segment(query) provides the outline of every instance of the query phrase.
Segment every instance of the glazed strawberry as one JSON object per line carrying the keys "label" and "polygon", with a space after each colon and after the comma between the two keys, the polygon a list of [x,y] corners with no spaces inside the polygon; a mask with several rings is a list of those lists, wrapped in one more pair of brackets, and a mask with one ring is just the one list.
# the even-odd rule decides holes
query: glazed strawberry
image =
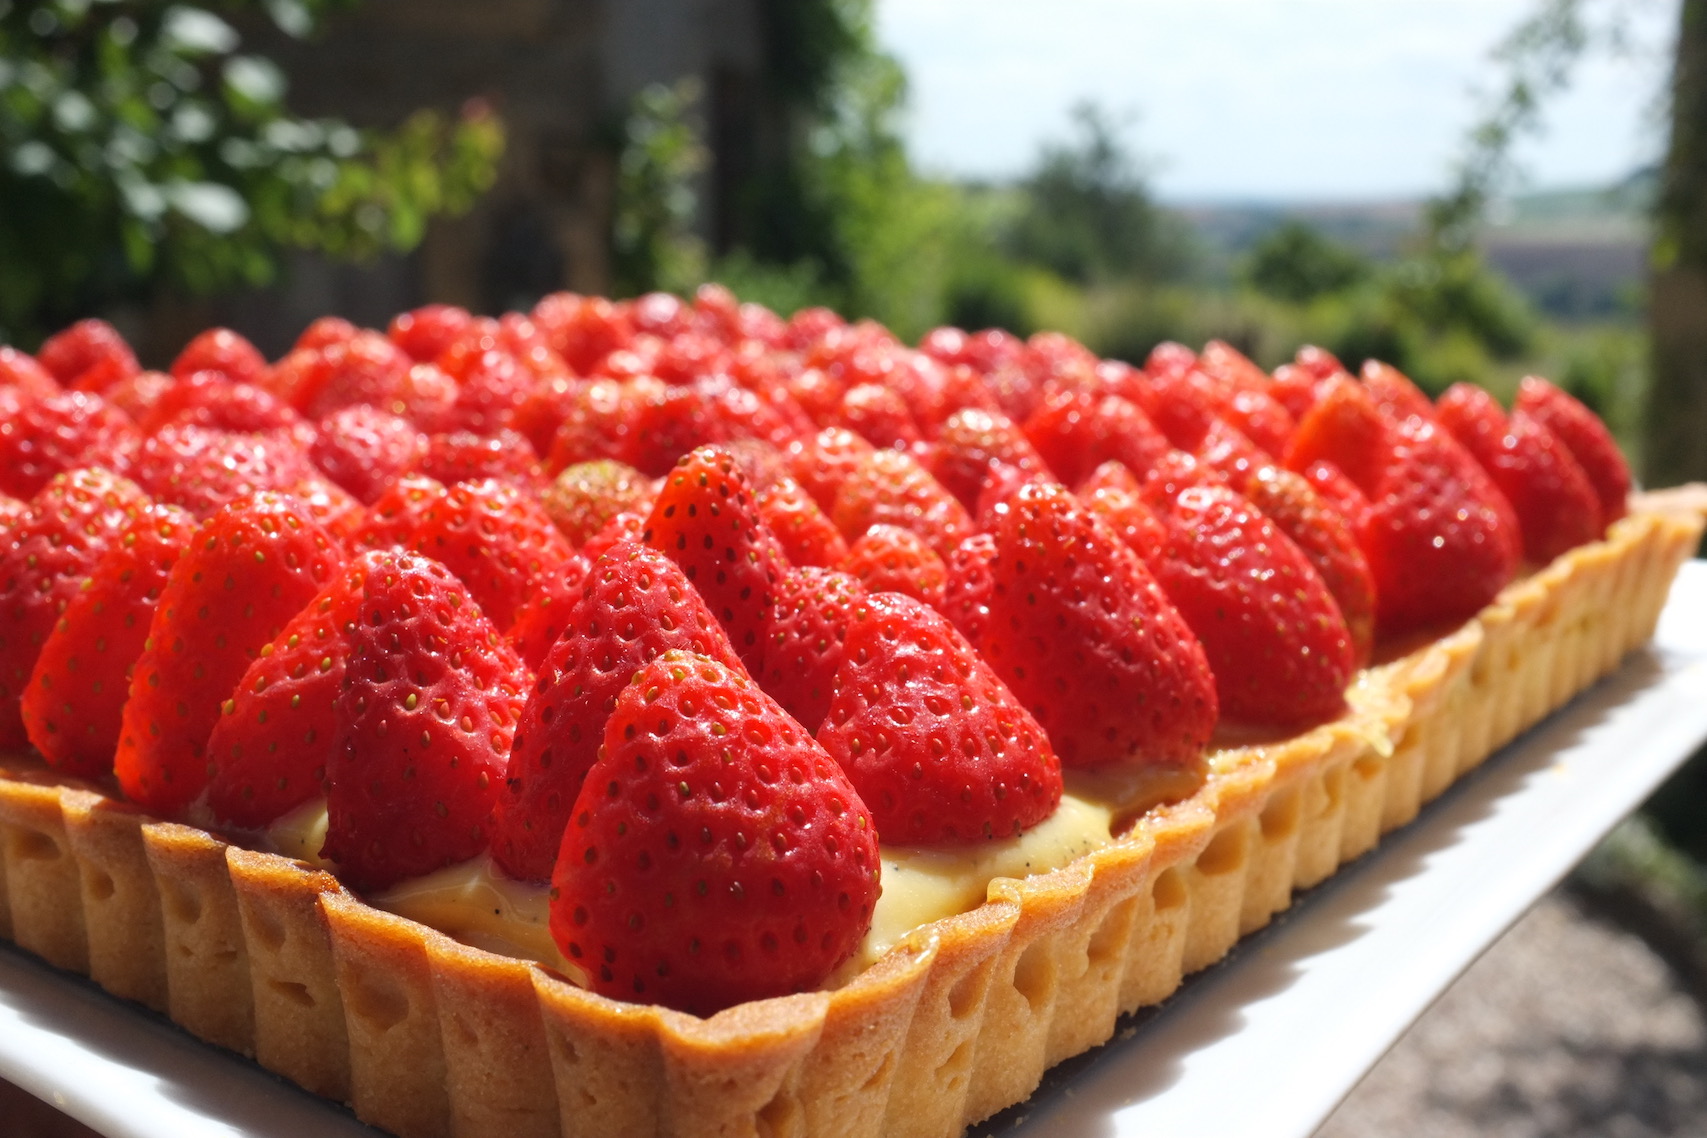
{"label": "glazed strawberry", "polygon": [[76,391],[65,391],[39,398],[18,390],[16,404],[0,420],[0,492],[24,499],[31,498],[57,474],[80,467],[101,466],[122,473],[129,473],[141,439],[123,415],[97,395]]}
{"label": "glazed strawberry", "polygon": [[152,434],[169,424],[192,424],[203,427],[236,432],[262,432],[285,431],[311,444],[316,432],[290,406],[254,384],[233,382],[216,372],[202,370],[162,391],[139,424],[145,434]]}
{"label": "glazed strawberry", "polygon": [[646,531],[648,515],[632,511],[623,511],[610,518],[602,528],[585,542],[581,552],[591,563],[620,542],[642,542]]}
{"label": "glazed strawberry", "polygon": [[60,385],[46,369],[32,356],[8,345],[0,345],[0,385],[16,388],[20,394],[39,398],[53,395],[61,390]]}
{"label": "glazed strawberry", "polygon": [[12,536],[19,525],[29,514],[30,508],[27,502],[5,495],[0,495],[0,551],[9,547]]}
{"label": "glazed strawberry", "polygon": [[110,324],[98,319],[84,319],[48,338],[37,353],[37,360],[63,387],[99,391],[141,370],[134,354],[124,339]]}
{"label": "glazed strawberry", "polygon": [[875,524],[891,524],[914,532],[942,557],[975,529],[965,508],[909,454],[891,449],[872,452],[849,473],[839,488],[829,516],[847,540],[855,541]]}
{"label": "glazed strawberry", "polygon": [[866,933],[879,889],[877,836],[868,813],[844,774],[806,732],[738,670],[680,651],[648,665],[623,692],[604,732],[604,748],[578,799],[553,873],[552,934],[570,961],[585,969],[591,989],[614,997],[666,1005],[703,1016],[737,1003],[817,988],[854,951]]}
{"label": "glazed strawberry", "polygon": [[1521,558],[1521,531],[1510,506],[1478,464],[1441,427],[1414,417],[1395,428],[1393,456],[1373,494],[1362,541],[1376,585],[1378,631],[1384,636],[1466,619],[1488,604],[1515,575]]}
{"label": "glazed strawberry", "polygon": [[557,425],[545,464],[545,472],[552,475],[572,465],[603,459],[626,460],[632,449],[628,443],[638,430],[640,399],[633,385],[609,379],[596,379],[578,386],[569,394],[561,422]]}
{"label": "glazed strawberry", "polygon": [[1032,483],[1021,488],[1000,511],[995,529],[987,626],[975,644],[1021,702],[1044,728],[1064,765],[1074,767],[1192,763],[1198,758],[1217,721],[1215,686],[1203,649],[1138,557],[1062,487]]}
{"label": "glazed strawberry", "polygon": [[442,500],[427,505],[407,546],[445,565],[464,582],[489,619],[500,630],[509,629],[518,606],[532,593],[535,581],[560,573],[575,554],[536,500],[508,483],[489,479],[450,486]]}
{"label": "glazed strawberry", "polygon": [[968,537],[951,554],[946,563],[947,583],[943,605],[939,611],[943,612],[970,643],[980,645],[989,623],[990,605],[994,588],[993,567],[996,555],[995,539],[988,532],[982,532]]}
{"label": "glazed strawberry", "polygon": [[583,297],[564,292],[548,295],[534,307],[532,319],[554,349],[579,374],[588,375],[600,361],[612,352],[624,347],[632,340],[634,329],[625,312],[607,298]]}
{"label": "glazed strawberry", "polygon": [[992,465],[999,462],[1025,472],[1042,472],[1049,467],[1018,425],[1001,413],[975,409],[963,409],[955,412],[946,419],[935,441],[928,466],[934,477],[970,510],[975,507],[981,489]]}
{"label": "glazed strawberry", "polygon": [[1365,392],[1382,412],[1395,421],[1401,421],[1412,416],[1430,419],[1435,418],[1435,408],[1425,393],[1412,381],[1395,367],[1375,360],[1367,360],[1360,371]]}
{"label": "glazed strawberry", "polygon": [[1631,479],[1629,468],[1606,426],[1587,407],[1563,390],[1538,377],[1526,377],[1520,385],[1513,409],[1539,422],[1558,436],[1581,467],[1596,491],[1601,507],[1598,532],[1627,513]]}
{"label": "glazed strawberry", "polygon": [[1118,396],[1101,396],[1085,391],[1064,391],[1051,396],[1025,424],[1025,433],[1058,478],[1068,485],[1076,485],[1103,461],[1117,459],[1138,474],[1144,473],[1169,447],[1169,442],[1138,406]]}
{"label": "glazed strawberry", "polygon": [[572,546],[581,547],[618,514],[626,511],[648,513],[656,496],[651,480],[625,464],[609,459],[573,465],[562,470],[540,496],[546,512]]}
{"label": "glazed strawberry", "polygon": [[940,607],[944,604],[947,584],[947,571],[941,558],[918,535],[897,526],[881,524],[873,526],[852,545],[847,557],[836,567],[857,579],[869,592],[895,592],[905,594],[933,607]]}
{"label": "glazed strawberry", "polygon": [[1077,496],[1116,536],[1146,561],[1165,545],[1167,531],[1151,509],[1145,504],[1139,492],[1118,485],[1104,484],[1086,492],[1082,489]]}
{"label": "glazed strawberry", "polygon": [[391,483],[368,509],[362,523],[352,535],[349,544],[352,549],[407,548],[428,511],[442,502],[449,490],[436,480],[424,476],[411,474],[402,476]]}
{"label": "glazed strawberry", "polygon": [[431,361],[436,359],[473,323],[473,318],[467,310],[454,306],[439,304],[430,304],[399,314],[392,319],[388,329],[388,337],[416,361]]}
{"label": "glazed strawberry", "polygon": [[1375,631],[1375,587],[1373,577],[1351,522],[1312,487],[1304,476],[1273,466],[1265,466],[1235,487],[1300,549],[1332,594],[1351,637],[1355,660],[1359,666],[1367,663],[1372,655]]}
{"label": "glazed strawberry", "polygon": [[369,558],[357,617],[350,632],[344,684],[334,709],[339,734],[326,767],[328,827],[322,854],[337,862],[341,880],[358,890],[376,890],[476,856],[488,845],[494,803],[501,785],[527,682],[526,670],[451,571],[427,558],[395,550]]}
{"label": "glazed strawberry", "polygon": [[255,383],[267,370],[266,359],[246,338],[229,329],[215,327],[202,332],[189,342],[168,369],[174,377],[182,380],[197,372],[210,371],[224,375],[231,383]]}
{"label": "glazed strawberry", "polygon": [[145,649],[135,665],[115,759],[115,773],[128,798],[163,816],[174,816],[200,795],[209,777],[205,748],[224,704],[258,652],[325,586],[344,561],[335,542],[293,498],[263,491],[235,500],[205,520],[173,567],[154,612]]}
{"label": "glazed strawberry", "polygon": [[904,400],[890,388],[873,383],[861,383],[850,387],[844,394],[836,418],[836,424],[856,433],[878,448],[905,447],[921,441],[922,436]]}
{"label": "glazed strawberry", "polygon": [[1147,560],[1167,596],[1201,642],[1214,676],[1220,713],[1234,722],[1292,728],[1310,726],[1336,717],[1344,708],[1344,692],[1357,666],[1351,636],[1330,592],[1297,546],[1244,498],[1225,486],[1190,486],[1172,493],[1158,487],[1145,497],[1168,532],[1168,541]]}
{"label": "glazed strawberry", "polygon": [[356,556],[259,651],[222,706],[205,749],[211,772],[205,802],[217,822],[257,830],[324,792],[327,764],[339,737],[335,703],[342,689],[353,626],[360,618],[368,572],[385,570],[392,553],[372,551]]}
{"label": "glazed strawberry", "polygon": [[1437,419],[1485,469],[1516,511],[1521,528],[1525,557],[1542,565],[1566,551],[1599,537],[1601,504],[1592,484],[1563,442],[1550,429],[1521,411],[1508,418],[1490,394],[1466,384],[1456,384],[1441,395]]}
{"label": "glazed strawberry", "polygon": [[500,429],[491,434],[478,434],[463,430],[429,435],[425,453],[416,463],[414,470],[448,484],[494,479],[509,483],[525,491],[537,493],[544,485],[540,465],[530,445],[522,435],[507,429]]}
{"label": "glazed strawberry", "polygon": [[141,510],[89,568],[89,573],[47,637],[22,696],[21,713],[28,738],[51,767],[80,777],[98,778],[110,772],[119,735],[122,706],[128,694],[131,668],[142,653],[153,613],[169,573],[197,527],[193,517],[178,507],[158,505]]}
{"label": "glazed strawberry", "polygon": [[761,686],[809,731],[816,731],[828,711],[834,677],[842,658],[843,643],[854,606],[868,595],[857,579],[844,572],[810,566],[790,568],[779,581]]}
{"label": "glazed strawberry", "polygon": [[1347,380],[1332,380],[1325,386],[1319,399],[1302,418],[1282,462],[1287,468],[1302,472],[1317,460],[1329,461],[1366,495],[1372,494],[1392,456],[1392,440],[1389,429],[1394,422],[1383,415],[1361,386]]}
{"label": "glazed strawberry", "polygon": [[295,499],[304,507],[306,513],[330,533],[343,550],[355,549],[354,538],[367,522],[367,512],[359,502],[335,484],[317,475],[312,475],[284,487],[282,492]]}
{"label": "glazed strawberry", "polygon": [[670,649],[690,650],[739,668],[739,661],[722,628],[676,564],[657,550],[635,543],[621,543],[594,563],[558,637],[547,655],[528,698],[507,773],[507,790],[499,799],[492,852],[500,865],[515,878],[538,881],[548,880],[563,830],[584,776],[596,758],[605,723],[621,690],[639,669]]}
{"label": "glazed strawberry", "polygon": [[315,444],[309,449],[309,456],[318,469],[363,504],[372,505],[391,482],[418,463],[427,451],[427,437],[406,419],[366,404],[344,408],[321,420]]}
{"label": "glazed strawberry", "polygon": [[329,315],[320,317],[311,322],[298,337],[293,347],[299,349],[321,350],[333,344],[349,341],[363,330],[344,318]]}
{"label": "glazed strawberry", "polygon": [[580,595],[590,564],[584,556],[576,554],[554,573],[543,574],[534,581],[532,591],[517,608],[513,622],[506,634],[518,655],[531,671],[537,671],[544,665],[553,644],[559,639],[567,625],[570,611]]}
{"label": "glazed strawberry", "polygon": [[398,406],[412,362],[404,352],[379,333],[363,331],[351,339],[330,345],[321,351],[320,365],[297,394],[297,408],[310,419],[321,419],[344,407],[366,403],[400,414],[405,410]]}
{"label": "glazed strawberry", "polygon": [[793,476],[827,514],[832,511],[841,485],[853,471],[862,465],[875,449],[861,437],[843,428],[827,428],[810,439],[801,441],[791,446],[788,453]]}
{"label": "glazed strawberry", "polygon": [[762,672],[766,630],[777,578],[788,565],[776,540],[760,517],[744,480],[731,455],[709,446],[686,455],[666,477],[646,523],[643,541],[673,558],[716,616],[750,672]]}
{"label": "glazed strawberry", "polygon": [[794,479],[785,476],[757,493],[755,500],[760,516],[775,536],[789,562],[794,565],[829,567],[840,563],[848,554],[848,546],[841,534],[814,501]]}
{"label": "glazed strawberry", "polygon": [[449,414],[450,429],[489,434],[508,428],[513,423],[518,409],[538,377],[507,350],[490,350],[477,355],[460,374],[457,398]]}
{"label": "glazed strawberry", "polygon": [[134,465],[135,480],[156,499],[182,506],[204,519],[226,504],[252,493],[283,489],[317,473],[306,454],[289,435],[280,433],[258,434],[223,431],[191,425],[172,425],[143,442]]}
{"label": "glazed strawberry", "polygon": [[565,374],[535,380],[516,409],[510,428],[526,438],[536,455],[548,456],[558,428],[571,412],[579,392],[590,382]]}
{"label": "glazed strawberry", "polygon": [[884,842],[908,845],[960,845],[1016,836],[1053,814],[1062,793],[1061,766],[1043,731],[986,663],[944,617],[910,597],[880,593],[855,605],[828,712],[816,738],[843,769],[869,808]]}
{"label": "glazed strawberry", "polygon": [[56,476],[31,502],[28,514],[10,530],[0,554],[0,748],[20,750],[27,742],[19,704],[44,645],[64,611],[81,590],[84,580],[114,540],[149,503],[146,495],[128,480],[100,469],[79,469]]}

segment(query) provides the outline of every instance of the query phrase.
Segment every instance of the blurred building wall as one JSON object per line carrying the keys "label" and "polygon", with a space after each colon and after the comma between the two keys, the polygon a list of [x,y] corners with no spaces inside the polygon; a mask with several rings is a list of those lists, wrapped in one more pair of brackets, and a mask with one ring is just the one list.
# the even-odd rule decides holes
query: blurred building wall
{"label": "blurred building wall", "polygon": [[720,191],[777,148],[754,140],[782,117],[764,104],[762,0],[364,0],[304,41],[292,40],[258,17],[242,28],[246,41],[280,64],[289,78],[289,103],[298,114],[336,116],[361,126],[394,126],[420,107],[454,113],[470,98],[486,99],[504,120],[508,144],[497,183],[469,215],[434,222],[417,251],[363,265],[334,264],[313,256],[294,257],[284,280],[260,293],[160,304],[142,334],[144,357],[168,358],[194,333],[214,322],[236,327],[272,355],[282,354],[307,322],[331,311],[372,326],[403,309],[432,299],[490,313],[524,305],[557,288],[604,294],[611,288],[609,236],[622,117],[631,97],[649,84],[692,79],[699,85],[712,160],[699,195],[703,236],[720,245]]}

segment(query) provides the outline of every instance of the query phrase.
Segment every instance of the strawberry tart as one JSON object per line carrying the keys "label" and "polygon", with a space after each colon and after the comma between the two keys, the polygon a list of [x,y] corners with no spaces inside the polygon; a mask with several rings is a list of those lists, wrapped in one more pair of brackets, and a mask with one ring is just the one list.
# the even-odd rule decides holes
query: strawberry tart
{"label": "strawberry tart", "polygon": [[910,348],[879,326],[808,309],[787,320],[709,285],[688,302],[660,294],[623,302],[561,294],[494,321],[441,305],[400,314],[384,333],[322,318],[276,363],[224,328],[198,335],[165,373],[145,371],[110,326],[85,320],[28,353],[0,350],[0,935],[403,1135],[825,1134],[947,1137],[1032,1093],[1046,1067],[1108,1039],[1119,1015],[1161,1000],[1516,734],[1604,674],[1646,638],[1707,513],[1700,488],[1639,495],[1605,426],[1546,380],[1525,379],[1510,410],[1466,385],[1432,400],[1395,369],[1372,361],[1355,376],[1318,348],[1269,375],[1227,344],[1159,346],[1142,368],[1100,359],[1067,337],[938,329]]}

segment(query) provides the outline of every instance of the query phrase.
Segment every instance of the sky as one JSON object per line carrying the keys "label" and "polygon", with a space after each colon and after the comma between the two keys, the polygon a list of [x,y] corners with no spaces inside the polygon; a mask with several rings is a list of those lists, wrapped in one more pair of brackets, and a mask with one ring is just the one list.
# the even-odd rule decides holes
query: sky
{"label": "sky", "polygon": [[[927,173],[962,177],[1009,178],[1031,166],[1043,141],[1068,135],[1070,107],[1088,98],[1125,119],[1124,141],[1145,160],[1157,195],[1170,201],[1354,201],[1420,197],[1443,187],[1482,102],[1499,81],[1490,52],[1539,0],[878,0],[878,38],[908,72],[911,93],[905,131],[915,163]],[[1625,10],[1630,43],[1624,53],[1595,52],[1576,68],[1571,89],[1547,104],[1544,133],[1519,149],[1527,189],[1609,184],[1660,154],[1665,137],[1659,114],[1679,0],[1584,0],[1591,14]]]}

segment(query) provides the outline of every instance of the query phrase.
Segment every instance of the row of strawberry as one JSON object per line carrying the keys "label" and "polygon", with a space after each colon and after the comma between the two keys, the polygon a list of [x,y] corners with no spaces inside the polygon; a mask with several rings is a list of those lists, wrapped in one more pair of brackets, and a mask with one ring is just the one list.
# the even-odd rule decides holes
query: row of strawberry
{"label": "row of strawberry", "polygon": [[[604,919],[594,970],[627,995],[662,980],[671,954],[716,928],[727,974],[708,990],[702,968],[670,1002],[695,1006],[813,984],[864,932],[876,849],[861,799],[888,840],[941,842],[1010,834],[1047,816],[1059,794],[1059,763],[1186,762],[1201,752],[1221,708],[1245,719],[1295,725],[1333,716],[1378,612],[1385,629],[1469,615],[1516,569],[1518,530],[1502,494],[1434,422],[1437,412],[1507,483],[1534,465],[1532,435],[1568,470],[1544,416],[1580,427],[1574,403],[1533,384],[1508,430],[1464,396],[1432,408],[1396,373],[1374,371],[1361,384],[1310,355],[1272,381],[1225,348],[1163,351],[1144,374],[1046,338],[1017,358],[999,335],[928,340],[948,364],[812,312],[720,341],[704,331],[711,302],[672,337],[610,339],[620,306],[556,297],[552,303],[609,338],[591,381],[571,378],[555,346],[492,343],[518,329],[436,308],[398,318],[388,339],[445,363],[395,367],[377,388],[346,368],[350,345],[383,339],[323,320],[273,369],[229,332],[198,337],[137,416],[140,445],[77,435],[99,412],[22,449],[30,457],[130,467],[158,494],[202,509],[260,482],[308,493],[318,509],[275,496],[239,497],[202,523],[104,475],[80,474],[52,483],[22,520],[7,560],[12,594],[37,603],[0,647],[32,741],[73,771],[118,752],[118,779],[132,797],[167,815],[199,802],[223,823],[257,827],[324,788],[332,811],[328,848],[357,885],[375,887],[478,852],[491,828],[498,860],[524,879],[559,874],[560,941],[572,957]],[[721,902],[781,864],[801,867],[842,919],[813,915],[775,874],[765,921],[673,901],[643,909],[566,825],[575,809],[607,844],[642,826],[633,805],[681,793],[638,857],[681,860],[680,834],[698,832],[728,860],[767,830],[780,859],[715,878]],[[777,824],[776,780],[730,771],[717,729],[785,738],[811,800],[859,823],[834,839],[850,856],[782,857],[800,841],[801,823]],[[675,700],[702,708],[746,704],[736,722],[688,722],[635,744],[621,701]],[[1407,552],[1464,565],[1395,606],[1378,570]],[[288,462],[237,464],[219,445],[304,452],[372,503],[363,510]],[[548,460],[568,465],[539,502],[527,446],[505,430],[560,419]],[[146,459],[183,435],[220,454],[209,468],[238,476],[213,488],[189,460],[163,479]],[[424,423],[394,378],[428,367],[449,379],[437,406],[471,416]],[[459,359],[529,355],[541,370],[501,399]],[[676,465],[660,487],[613,456],[649,463],[708,434],[745,436]],[[23,406],[100,406],[38,384],[18,354],[2,358]],[[444,473],[500,475],[449,487],[416,471],[436,440],[466,459]],[[694,756],[707,784],[641,785],[674,755]],[[98,379],[122,406],[148,375],[97,362]],[[635,923],[674,930],[636,972]],[[799,411],[797,425],[763,438],[755,408]],[[57,357],[81,327],[40,354],[70,385],[92,384]],[[778,970],[780,940],[806,938],[824,952],[781,954],[807,971]],[[677,867],[707,896],[703,850]],[[680,363],[750,372],[740,387]],[[613,754],[630,784],[588,776]],[[810,415],[800,395],[841,390]],[[285,410],[327,411],[314,428]],[[895,588],[923,603],[869,594]],[[62,759],[74,734],[87,751]]]}

